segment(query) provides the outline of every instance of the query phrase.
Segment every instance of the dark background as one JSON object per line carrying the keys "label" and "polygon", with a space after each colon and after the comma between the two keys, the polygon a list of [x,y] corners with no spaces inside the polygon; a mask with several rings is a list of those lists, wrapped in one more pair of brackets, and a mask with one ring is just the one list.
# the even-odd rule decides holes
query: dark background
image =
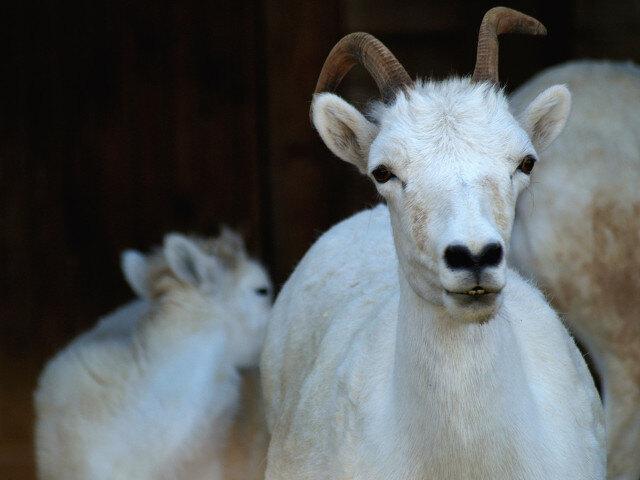
{"label": "dark background", "polygon": [[[44,359],[104,313],[131,297],[119,271],[119,251],[130,246],[145,249],[160,242],[165,231],[176,230],[213,234],[221,221],[242,229],[252,250],[266,262],[278,285],[282,283],[313,240],[334,222],[376,200],[372,188],[350,168],[330,155],[309,126],[308,109],[316,78],[326,54],[342,34],[365,29],[385,41],[412,75],[443,77],[452,73],[467,74],[473,69],[476,33],[484,10],[496,4],[480,1],[287,0],[150,2],[52,0],[40,2],[5,2],[0,8],[0,271],[0,478],[33,479],[31,436],[31,392]],[[580,57],[636,59],[640,56],[640,3],[585,0],[565,2],[534,0],[504,3],[533,15],[545,23],[551,35],[546,38],[504,37],[501,50],[501,76],[511,90],[545,66]],[[354,71],[342,92],[361,106],[375,91],[363,71]]]}

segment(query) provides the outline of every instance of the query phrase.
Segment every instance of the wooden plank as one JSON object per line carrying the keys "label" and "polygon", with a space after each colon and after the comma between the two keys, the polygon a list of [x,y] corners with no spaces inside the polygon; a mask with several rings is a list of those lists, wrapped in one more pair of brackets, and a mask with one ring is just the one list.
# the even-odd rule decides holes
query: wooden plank
{"label": "wooden plank", "polygon": [[308,2],[267,0],[264,4],[267,87],[267,120],[269,127],[269,176],[272,199],[272,236],[275,248],[274,277],[278,283],[284,281],[293,267],[320,231],[331,225],[328,205],[332,203],[333,175],[327,173],[327,162],[335,162],[322,147],[310,125],[308,113],[311,97],[322,62],[339,35],[338,1],[314,1]]}
{"label": "wooden plank", "polygon": [[387,0],[351,0],[343,2],[343,27],[349,31],[365,31],[378,35],[388,35],[396,33],[406,34],[411,33],[418,34],[426,32],[442,32],[459,31],[465,28],[468,8],[464,2],[426,2],[419,0],[408,0],[396,2],[391,2]]}
{"label": "wooden plank", "polygon": [[576,2],[574,13],[574,28],[573,37],[574,55],[579,57],[598,58],[603,58],[640,61],[640,30],[638,26],[640,15],[640,4],[636,2],[600,2],[593,0],[580,0]]}
{"label": "wooden plank", "polygon": [[260,229],[262,209],[257,171],[256,116],[257,77],[254,62],[259,45],[255,38],[256,6],[241,1],[218,5],[196,0],[167,7],[148,1],[131,4],[104,2],[90,5],[82,2],[15,7],[15,15],[31,28],[9,28],[6,61],[14,75],[2,91],[4,111],[3,137],[13,141],[3,143],[3,178],[12,183],[4,192],[2,218],[11,227],[3,231],[2,244],[11,255],[2,259],[15,277],[5,286],[19,298],[19,308],[3,303],[0,318],[0,344],[19,350],[38,338],[49,337],[47,349],[57,347],[80,329],[92,324],[97,316],[130,296],[119,271],[118,253],[128,246],[146,248],[160,241],[164,232],[174,229],[213,233],[217,223],[238,224],[254,234],[249,242],[258,252],[261,247]]}

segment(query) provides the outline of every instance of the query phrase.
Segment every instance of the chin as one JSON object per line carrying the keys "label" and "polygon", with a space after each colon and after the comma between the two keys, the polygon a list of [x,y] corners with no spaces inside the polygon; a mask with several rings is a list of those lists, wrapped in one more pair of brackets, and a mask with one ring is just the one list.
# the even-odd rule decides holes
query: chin
{"label": "chin", "polygon": [[496,313],[502,302],[502,296],[501,292],[487,293],[477,296],[473,296],[465,294],[443,291],[443,302],[445,307],[451,316],[468,323],[485,323],[491,319]]}

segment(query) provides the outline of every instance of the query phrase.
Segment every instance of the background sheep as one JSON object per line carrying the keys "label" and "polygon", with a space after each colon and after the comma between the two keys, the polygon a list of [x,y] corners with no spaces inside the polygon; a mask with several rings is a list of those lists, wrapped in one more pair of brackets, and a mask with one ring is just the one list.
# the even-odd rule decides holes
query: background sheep
{"label": "background sheep", "polygon": [[547,292],[556,307],[586,346],[602,378],[608,435],[609,479],[630,480],[640,479],[640,294],[640,76],[640,68],[630,64],[583,61],[566,64],[542,72],[513,94],[511,100],[515,110],[526,105],[539,90],[556,83],[566,83],[573,94],[572,112],[564,132],[540,158],[540,168],[534,173],[529,190],[519,200],[513,239],[513,260],[521,270],[534,277]]}
{"label": "background sheep", "polygon": [[218,239],[207,240],[170,234],[165,237],[163,248],[147,256],[135,251],[126,251],[121,258],[126,279],[140,298],[105,317],[91,330],[79,337],[48,363],[41,377],[35,399],[37,413],[36,450],[40,478],[44,480],[185,479],[224,478],[259,478],[265,438],[254,372],[247,375],[241,388],[239,369],[255,366],[262,346],[265,323],[270,309],[271,283],[263,267],[246,255],[242,239],[226,229]]}

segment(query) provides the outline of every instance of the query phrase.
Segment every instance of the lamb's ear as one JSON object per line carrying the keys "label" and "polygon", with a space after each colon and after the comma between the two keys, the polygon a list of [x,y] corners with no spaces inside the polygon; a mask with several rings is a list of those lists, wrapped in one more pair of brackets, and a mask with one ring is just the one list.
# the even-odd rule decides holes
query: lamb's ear
{"label": "lamb's ear", "polygon": [[547,148],[556,138],[560,134],[564,127],[569,116],[571,104],[571,95],[568,89],[565,85],[555,85],[548,88],[541,93],[534,99],[520,116],[520,121],[532,140],[535,148],[540,152]]}
{"label": "lamb's ear", "polygon": [[377,126],[368,120],[355,108],[337,95],[330,93],[321,93],[315,95],[312,102],[312,120],[314,125],[327,147],[339,158],[355,165],[363,174],[367,174],[367,160],[370,146],[378,131]]}
{"label": "lamb's ear", "polygon": [[245,244],[243,239],[241,235],[236,231],[232,229],[226,225],[222,225],[219,237],[219,240],[228,248],[232,251],[239,254],[245,252]]}
{"label": "lamb's ear", "polygon": [[225,225],[223,225],[219,236],[213,241],[214,247],[215,255],[225,268],[234,269],[242,260],[246,258],[246,253],[244,241],[241,235]]}
{"label": "lamb's ear", "polygon": [[133,291],[139,296],[145,298],[149,297],[147,280],[148,268],[146,256],[137,250],[125,250],[121,255],[120,263],[125,279]]}
{"label": "lamb's ear", "polygon": [[165,257],[171,269],[179,279],[194,286],[198,286],[206,282],[213,282],[221,272],[221,268],[216,260],[212,257],[205,254],[197,244],[187,237],[177,233],[172,233],[165,236],[163,248]]}

